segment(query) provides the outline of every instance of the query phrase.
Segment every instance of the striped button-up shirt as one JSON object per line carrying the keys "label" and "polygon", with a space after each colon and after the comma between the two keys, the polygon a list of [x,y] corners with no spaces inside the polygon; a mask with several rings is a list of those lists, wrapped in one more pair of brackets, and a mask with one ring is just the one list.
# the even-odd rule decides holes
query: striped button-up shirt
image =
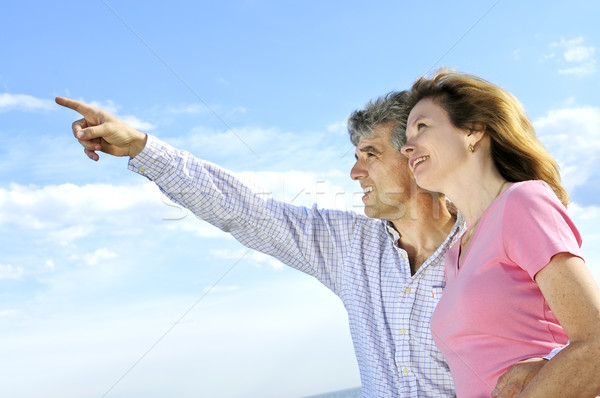
{"label": "striped button-up shirt", "polygon": [[340,297],[347,309],[350,329],[361,376],[363,397],[450,397],[454,395],[454,386],[447,364],[434,343],[430,331],[430,317],[440,297],[445,278],[443,261],[446,251],[456,241],[462,223],[459,219],[448,238],[413,276],[406,252],[397,246],[398,234],[387,222],[366,217],[353,212],[295,206],[257,194],[229,172],[209,162],[201,160],[184,151],[178,150],[150,135],[145,149],[129,162],[129,168],[155,182],[169,198],[190,210],[202,219],[229,233],[246,246],[268,254],[288,265],[315,277]]}

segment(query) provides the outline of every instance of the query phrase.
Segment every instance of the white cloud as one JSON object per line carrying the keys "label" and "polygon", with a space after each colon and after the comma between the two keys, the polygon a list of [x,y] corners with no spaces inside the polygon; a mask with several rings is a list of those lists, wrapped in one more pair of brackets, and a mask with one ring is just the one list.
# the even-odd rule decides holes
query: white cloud
{"label": "white cloud", "polygon": [[118,116],[122,121],[134,128],[138,130],[146,132],[155,129],[155,126],[151,123],[140,119],[135,116],[129,115],[126,115],[122,116]]}
{"label": "white cloud", "polygon": [[589,61],[592,59],[595,52],[595,46],[583,46],[584,41],[584,37],[579,37],[571,40],[567,40],[563,38],[558,42],[551,43],[551,48],[558,48],[563,50],[563,57],[565,61],[570,62],[584,62]]}
{"label": "white cloud", "polygon": [[513,58],[518,61],[519,59],[520,61],[521,55],[521,49],[517,49],[513,51]]}
{"label": "white cloud", "polygon": [[556,58],[556,53],[552,52],[549,53],[544,55],[543,54],[541,61],[551,60],[552,59]]}
{"label": "white cloud", "polygon": [[99,184],[80,186],[71,184],[51,185],[40,187],[11,184],[10,189],[0,189],[0,225],[10,225],[25,229],[51,229],[58,232],[55,241],[67,245],[70,241],[88,235],[92,224],[100,222],[108,222],[118,225],[131,226],[150,218],[160,221],[160,216],[166,208],[162,203],[162,196],[154,184],[147,183],[142,185],[129,185],[119,186],[107,184]]}
{"label": "white cloud", "polygon": [[586,62],[593,58],[595,51],[595,47],[591,46],[586,47],[584,46],[576,46],[572,47],[568,47],[564,54],[564,57],[567,62]]}
{"label": "white cloud", "polygon": [[207,114],[213,111],[217,113],[217,114],[221,113],[226,114],[230,116],[237,114],[244,114],[248,111],[246,107],[242,106],[238,106],[233,108],[229,110],[223,110],[221,106],[215,105],[207,105],[203,103],[198,102],[194,103],[181,103],[176,106],[171,106],[167,108],[167,115],[194,115]]}
{"label": "white cloud", "polygon": [[188,210],[178,205],[168,205],[171,206],[175,206],[180,210],[176,214],[169,210],[165,213],[171,213],[161,220],[165,221],[162,225],[166,230],[173,231],[180,231],[194,234],[196,237],[203,238],[210,238],[233,239],[230,235],[222,231],[210,224],[200,219]]}
{"label": "white cloud", "polygon": [[544,116],[533,121],[540,139],[559,163],[565,187],[570,191],[577,187],[587,183],[591,175],[600,169],[600,160],[598,156],[600,149],[600,108],[592,107],[573,108],[552,110]]}
{"label": "white cloud", "polygon": [[192,129],[190,133],[178,138],[169,138],[169,142],[176,147],[185,149],[198,156],[203,157],[227,168],[237,171],[245,169],[279,171],[298,170],[327,173],[331,170],[338,170],[342,172],[344,180],[350,181],[349,172],[353,162],[351,158],[352,153],[352,146],[346,135],[321,131],[312,131],[300,133],[294,133],[276,128],[235,127],[231,130],[215,130],[201,126]]}
{"label": "white cloud", "polygon": [[116,253],[106,248],[102,248],[95,251],[89,255],[86,255],[83,259],[86,265],[92,267],[97,266],[103,262],[107,260],[113,259],[117,257]]}
{"label": "white cloud", "polygon": [[[94,239],[101,237],[105,245],[119,245],[121,241],[147,235],[150,230],[157,240],[161,236],[176,236],[177,232],[191,233],[203,238],[233,239],[227,234],[199,219],[187,210],[170,202],[152,182],[136,185],[120,185],[100,184],[79,186],[71,184],[51,185],[40,187],[13,184],[7,189],[0,189],[0,230],[4,233],[10,233],[30,243],[30,247],[43,251],[47,258],[35,260],[15,248],[9,248],[13,256],[10,261],[27,263],[27,269],[33,271],[46,261],[45,271],[53,270],[54,262],[47,263],[49,257],[63,258],[68,265],[76,262],[93,266],[113,257],[111,252],[94,247]],[[89,253],[79,254],[80,250],[100,250],[87,257]],[[74,255],[67,259],[63,256],[69,251]]]}
{"label": "white cloud", "polygon": [[[45,240],[59,246],[67,247],[95,233],[106,225],[111,225],[112,234],[142,233],[144,229],[153,226],[171,230],[191,232],[201,237],[224,238],[229,236],[211,225],[199,219],[188,210],[168,200],[152,182],[133,185],[90,184],[82,186],[72,184],[50,185],[40,187],[12,184],[7,188],[0,188],[0,227],[52,232],[46,234]],[[363,203],[355,200],[356,194],[362,195],[358,185],[346,177],[345,173],[334,171],[323,173],[289,171],[285,172],[253,172],[241,173],[240,177],[256,188],[256,192],[298,205],[311,206],[316,202],[320,207],[361,211]],[[346,185],[336,185],[332,181],[344,181]]]}
{"label": "white cloud", "polygon": [[86,224],[81,224],[77,225],[73,225],[68,227],[55,230],[53,232],[49,237],[50,240],[56,243],[61,246],[69,246],[73,244],[76,240],[90,235],[95,229],[92,225]]}
{"label": "white cloud", "polygon": [[33,96],[25,94],[18,94],[2,93],[0,96],[0,112],[9,110],[32,111],[44,111],[57,109],[57,105],[51,100],[37,98]]}
{"label": "white cloud", "polygon": [[242,106],[237,106],[239,107],[236,107],[229,112],[230,115],[233,115],[237,113],[245,114],[247,113],[247,109],[246,108]]}
{"label": "white cloud", "polygon": [[236,250],[218,249],[214,249],[210,251],[211,255],[217,258],[237,261],[242,259],[256,266],[266,265],[275,269],[283,269],[283,264],[269,255],[245,248]]}
{"label": "white cloud", "polygon": [[167,108],[167,113],[174,115],[187,114],[195,115],[199,114],[203,114],[209,112],[208,108],[204,104],[200,103],[192,103],[190,104],[182,103],[172,107]]}
{"label": "white cloud", "polygon": [[576,203],[572,203],[569,207],[569,212],[572,218],[576,218],[583,221],[590,220],[600,220],[600,207],[596,206],[581,206]]}
{"label": "white cloud", "polygon": [[[212,130],[203,126],[199,126],[192,129],[188,136],[179,140],[172,140],[175,146],[187,148],[187,150],[192,151],[196,148],[204,153],[211,154],[217,154],[223,156],[235,156],[241,153],[246,154],[248,150],[246,144],[254,151],[260,150],[260,148],[268,148],[273,151],[273,145],[277,143],[271,139],[275,137],[294,139],[293,134],[289,133],[281,133],[272,128],[268,129],[253,128],[247,127],[237,128],[233,128],[233,130],[219,131]],[[222,144],[227,142],[227,146]]]}
{"label": "white cloud", "polygon": [[569,213],[578,229],[581,234],[583,242],[582,247],[583,254],[586,260],[588,267],[595,278],[597,283],[600,283],[600,233],[597,226],[600,222],[600,209],[599,205],[582,206],[577,203],[571,203],[569,206]]}
{"label": "white cloud", "polygon": [[327,131],[332,132],[343,134],[346,134],[348,130],[347,129],[347,121],[343,121],[339,122],[333,123],[327,126]]}
{"label": "white cloud", "polygon": [[[114,115],[118,113],[118,111],[120,108],[114,101],[110,100],[107,100],[103,102],[99,101],[93,101],[89,102],[89,105],[102,109]],[[81,99],[80,100],[80,101],[87,102],[85,100]]]}
{"label": "white cloud", "polygon": [[23,268],[18,266],[16,267],[9,264],[7,265],[0,264],[0,279],[20,279],[22,278],[24,274],[24,270]]}
{"label": "white cloud", "polygon": [[[562,52],[562,59],[556,59],[560,66],[558,70],[559,74],[565,74],[581,76],[592,74],[596,71],[596,60],[595,56],[596,48],[591,45],[585,45],[583,36],[578,38],[567,40],[563,38],[560,41],[549,44],[551,49],[557,49]],[[545,58],[554,58],[553,56]]]}
{"label": "white cloud", "polygon": [[142,120],[135,116],[131,115],[120,115],[118,110],[122,108],[111,100],[107,100],[103,102],[97,101],[92,101],[88,103],[93,106],[109,112],[134,128],[143,131],[149,131],[155,129],[155,127],[152,123]]}
{"label": "white cloud", "polygon": [[559,74],[572,75],[576,75],[580,76],[587,75],[594,73],[596,69],[595,66],[595,62],[591,62],[593,63],[587,63],[584,65],[579,66],[570,68],[563,68],[558,70]]}
{"label": "white cloud", "polygon": [[21,311],[13,309],[9,309],[7,310],[1,310],[0,313],[0,317],[10,317],[17,316],[21,315]]}

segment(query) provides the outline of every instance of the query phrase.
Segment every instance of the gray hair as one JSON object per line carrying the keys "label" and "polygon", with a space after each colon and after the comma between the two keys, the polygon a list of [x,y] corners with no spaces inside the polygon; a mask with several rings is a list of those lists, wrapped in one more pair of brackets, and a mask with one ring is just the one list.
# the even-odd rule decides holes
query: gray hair
{"label": "gray hair", "polygon": [[364,108],[353,112],[348,119],[348,130],[350,139],[354,146],[357,146],[361,139],[371,137],[373,134],[372,130],[375,126],[388,123],[394,123],[391,137],[392,145],[399,151],[406,141],[406,124],[410,109],[408,105],[408,91],[393,91],[386,95],[370,101]]}

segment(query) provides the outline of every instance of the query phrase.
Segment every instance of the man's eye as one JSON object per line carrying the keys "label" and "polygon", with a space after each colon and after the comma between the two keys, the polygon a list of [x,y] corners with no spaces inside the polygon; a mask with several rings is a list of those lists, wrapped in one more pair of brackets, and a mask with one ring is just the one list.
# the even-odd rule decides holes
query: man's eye
{"label": "man's eye", "polygon": [[423,128],[427,127],[426,126],[424,123],[420,123],[417,125],[417,129],[420,130]]}

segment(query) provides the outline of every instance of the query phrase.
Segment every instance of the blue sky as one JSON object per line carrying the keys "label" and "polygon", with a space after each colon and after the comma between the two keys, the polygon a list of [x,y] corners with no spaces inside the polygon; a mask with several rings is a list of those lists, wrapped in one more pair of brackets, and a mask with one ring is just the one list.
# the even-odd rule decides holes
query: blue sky
{"label": "blue sky", "polygon": [[344,126],[348,114],[374,97],[409,86],[415,78],[443,66],[477,74],[510,90],[522,101],[544,144],[560,163],[573,202],[569,209],[583,235],[586,259],[596,279],[600,281],[600,171],[599,27],[600,3],[589,1],[533,1],[375,2],[175,1],[7,1],[0,5],[0,234],[0,365],[2,396],[93,397],[304,396],[356,386],[360,383],[343,306],[335,296],[317,282],[265,256],[252,252],[164,198],[153,185],[126,169],[127,160],[102,156],[99,163],[88,161],[69,129],[77,115],[52,103],[58,94],[100,105],[140,129],[256,181],[275,197],[304,206],[317,201],[322,206],[361,212],[359,187],[348,178],[354,155]]}

